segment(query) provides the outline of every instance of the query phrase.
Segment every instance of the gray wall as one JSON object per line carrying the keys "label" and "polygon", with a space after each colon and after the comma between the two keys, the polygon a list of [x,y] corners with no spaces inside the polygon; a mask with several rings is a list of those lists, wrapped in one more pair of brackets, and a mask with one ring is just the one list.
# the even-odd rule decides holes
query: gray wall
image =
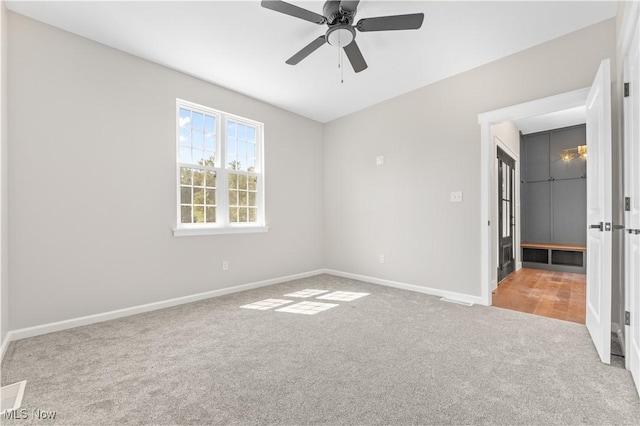
{"label": "gray wall", "polygon": [[[590,86],[602,59],[615,57],[615,20],[611,19],[464,73],[425,87],[327,124],[325,128],[325,250],[327,267],[347,272],[479,296],[481,292],[478,218],[480,214],[480,144],[479,113]],[[464,192],[464,203],[449,203],[449,192],[459,190]],[[386,165],[376,167],[374,158],[379,155],[385,155]],[[377,261],[380,254],[387,256],[383,265]]]}
{"label": "gray wall", "polygon": [[0,342],[4,342],[6,336],[9,330],[9,292],[8,263],[8,217],[7,213],[8,191],[8,159],[7,155],[8,141],[7,112],[7,42],[8,29],[7,16],[8,12],[5,7],[4,0],[0,4],[0,97],[1,113],[0,124],[0,245]]}
{"label": "gray wall", "polygon": [[[9,180],[11,329],[33,326],[322,268],[323,192],[322,125],[277,108],[24,17],[9,12],[10,146]],[[178,97],[265,123],[266,216],[270,232],[259,234],[172,237],[171,227],[175,219],[176,188],[175,173],[175,101]],[[221,260],[229,260],[230,270],[222,272]]]}

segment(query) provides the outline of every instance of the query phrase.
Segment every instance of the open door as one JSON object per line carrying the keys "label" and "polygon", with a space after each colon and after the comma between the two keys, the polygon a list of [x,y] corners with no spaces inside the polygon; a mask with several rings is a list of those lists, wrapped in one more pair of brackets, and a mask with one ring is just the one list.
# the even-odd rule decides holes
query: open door
{"label": "open door", "polygon": [[625,333],[625,352],[626,368],[630,370],[640,395],[640,36],[639,27],[636,26],[625,60],[625,81],[628,85],[628,90],[624,98],[624,119],[625,131],[624,136],[625,186],[625,208],[626,212],[625,223],[626,228],[625,243],[625,309],[629,314],[629,322],[626,326]]}
{"label": "open door", "polygon": [[500,282],[515,270],[515,253],[514,249],[515,217],[515,160],[499,147],[497,147],[498,173],[498,248],[498,282]]}
{"label": "open door", "polygon": [[611,153],[611,91],[610,60],[606,59],[601,63],[588,96],[586,105],[587,151],[588,155],[587,168],[587,256],[586,325],[602,362],[609,364],[611,348],[611,274],[612,252],[612,186]]}

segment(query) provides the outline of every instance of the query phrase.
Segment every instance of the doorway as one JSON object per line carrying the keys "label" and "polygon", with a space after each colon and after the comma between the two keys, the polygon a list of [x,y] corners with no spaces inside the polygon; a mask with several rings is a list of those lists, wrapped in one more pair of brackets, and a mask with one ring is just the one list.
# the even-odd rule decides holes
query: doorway
{"label": "doorway", "polygon": [[515,270],[515,254],[514,245],[515,223],[515,160],[498,146],[497,149],[497,159],[498,163],[497,167],[498,183],[497,191],[498,211],[498,282],[502,281]]}
{"label": "doorway", "polygon": [[558,112],[580,107],[586,107],[587,148],[590,153],[587,174],[589,178],[587,189],[587,220],[589,224],[598,224],[587,228],[587,300],[586,327],[602,362],[610,364],[611,334],[611,264],[612,260],[611,245],[612,170],[611,163],[611,66],[609,58],[601,62],[591,87],[480,114],[478,118],[481,129],[481,213],[481,296],[487,305],[492,305],[492,291],[497,287],[497,273],[489,268],[497,263],[494,252],[496,245],[492,235],[496,231],[498,213],[494,206],[496,181],[495,158],[495,144],[491,136],[491,126],[496,123]]}

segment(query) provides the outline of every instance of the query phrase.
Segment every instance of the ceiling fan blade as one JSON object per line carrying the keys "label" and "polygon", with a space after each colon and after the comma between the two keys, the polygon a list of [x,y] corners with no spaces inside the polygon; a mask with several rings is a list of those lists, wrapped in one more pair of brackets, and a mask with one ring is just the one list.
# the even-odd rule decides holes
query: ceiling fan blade
{"label": "ceiling fan blade", "polygon": [[324,35],[314,40],[294,55],[285,62],[290,65],[295,65],[297,64],[320,47],[326,43],[326,39]]}
{"label": "ceiling fan blade", "polygon": [[282,1],[276,0],[262,0],[261,5],[262,7],[295,17],[318,24],[323,24],[326,22],[326,18],[316,13]]}
{"label": "ceiling fan blade", "polygon": [[358,73],[366,69],[368,66],[355,40],[354,39],[351,43],[343,48],[355,72]]}
{"label": "ceiling fan blade", "polygon": [[424,13],[418,13],[414,14],[400,15],[382,17],[368,18],[359,20],[357,24],[357,29],[362,32],[375,31],[402,30],[419,29],[423,23],[424,17]]}
{"label": "ceiling fan blade", "polygon": [[354,13],[356,12],[359,1],[359,0],[352,1],[342,0],[340,3],[340,7],[342,10]]}

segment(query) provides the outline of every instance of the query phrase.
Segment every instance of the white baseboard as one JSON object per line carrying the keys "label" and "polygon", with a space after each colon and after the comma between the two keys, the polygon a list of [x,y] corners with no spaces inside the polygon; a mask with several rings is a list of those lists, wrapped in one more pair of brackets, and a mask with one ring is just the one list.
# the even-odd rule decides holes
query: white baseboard
{"label": "white baseboard", "polygon": [[81,317],[25,328],[10,331],[2,344],[2,358],[10,342],[22,339],[82,326],[106,321],[151,311],[189,303],[201,300],[276,284],[317,275],[324,273],[324,270],[317,270],[270,279],[201,293],[122,309]]}
{"label": "white baseboard", "polygon": [[425,294],[442,297],[461,302],[484,305],[482,298],[480,296],[476,296],[427,287],[388,280],[371,277],[345,272],[329,269],[325,269],[324,273],[371,283]]}

